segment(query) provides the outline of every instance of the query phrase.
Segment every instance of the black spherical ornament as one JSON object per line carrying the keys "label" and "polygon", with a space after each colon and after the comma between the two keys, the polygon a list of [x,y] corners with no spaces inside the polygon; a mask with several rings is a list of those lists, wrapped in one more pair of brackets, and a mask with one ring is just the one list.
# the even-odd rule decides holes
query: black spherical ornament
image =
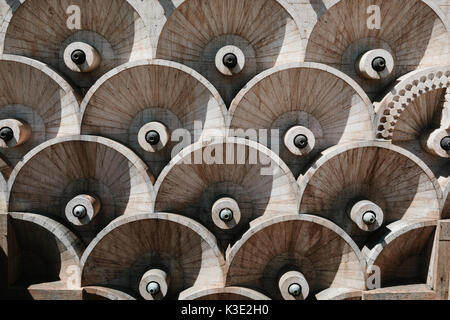
{"label": "black spherical ornament", "polygon": [[229,53],[225,55],[223,59],[223,63],[227,68],[232,69],[236,67],[238,63],[238,60],[236,55],[232,53]]}
{"label": "black spherical ornament", "polygon": [[8,142],[12,140],[14,136],[14,133],[12,129],[8,127],[2,127],[4,128],[0,129],[0,137],[3,141]]}
{"label": "black spherical ornament", "polygon": [[308,139],[305,135],[301,134],[299,135],[297,135],[294,139],[294,144],[297,148],[302,149],[306,148],[308,145]]}
{"label": "black spherical ornament", "polygon": [[77,65],[81,65],[85,63],[86,61],[86,55],[84,51],[80,50],[76,50],[72,52],[71,56],[71,60]]}
{"label": "black spherical ornament", "polygon": [[153,146],[158,144],[160,141],[160,136],[158,132],[154,130],[150,130],[146,135],[146,140],[149,144]]}
{"label": "black spherical ornament", "polygon": [[227,208],[220,210],[220,218],[222,221],[227,223],[232,221],[234,215],[232,210],[228,208]]}
{"label": "black spherical ornament", "polygon": [[73,208],[73,214],[76,218],[80,219],[84,218],[87,214],[87,208],[82,205],[78,205]]}
{"label": "black spherical ornament", "polygon": [[294,297],[296,297],[300,296],[301,292],[301,288],[302,289],[300,285],[296,283],[290,285],[288,290],[290,295]]}
{"label": "black spherical ornament", "polygon": [[372,67],[375,71],[380,72],[384,71],[386,68],[386,60],[382,57],[376,57],[372,62]]}
{"label": "black spherical ornament", "polygon": [[156,295],[161,291],[160,286],[157,282],[151,281],[153,282],[148,283],[146,288],[147,292],[151,295]]}
{"label": "black spherical ornament", "polygon": [[446,151],[450,151],[450,136],[447,136],[442,139],[440,144],[442,149],[444,149]]}
{"label": "black spherical ornament", "polygon": [[363,216],[363,222],[367,225],[369,226],[375,224],[376,220],[376,214],[372,211],[367,211]]}

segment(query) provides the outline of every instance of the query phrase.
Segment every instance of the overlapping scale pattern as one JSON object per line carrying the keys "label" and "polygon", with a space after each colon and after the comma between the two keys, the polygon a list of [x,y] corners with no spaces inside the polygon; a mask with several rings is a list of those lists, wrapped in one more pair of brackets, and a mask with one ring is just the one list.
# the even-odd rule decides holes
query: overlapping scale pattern
{"label": "overlapping scale pattern", "polygon": [[450,45],[448,2],[431,0],[327,1],[263,0],[103,0],[0,0],[0,299],[69,300],[257,300],[278,299],[293,300],[448,299],[450,240]]}

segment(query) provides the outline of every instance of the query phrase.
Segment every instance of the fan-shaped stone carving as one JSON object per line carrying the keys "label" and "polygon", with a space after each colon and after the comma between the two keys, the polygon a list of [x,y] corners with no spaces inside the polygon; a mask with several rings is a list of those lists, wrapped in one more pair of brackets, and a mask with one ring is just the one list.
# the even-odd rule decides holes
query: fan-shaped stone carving
{"label": "fan-shaped stone carving", "polygon": [[425,161],[442,183],[449,177],[450,171],[443,167],[449,162],[450,154],[450,93],[447,89],[450,85],[450,66],[430,68],[413,72],[401,78],[399,82],[381,102],[377,109],[377,137],[389,139],[395,144],[409,150]]}
{"label": "fan-shaped stone carving", "polygon": [[196,291],[200,288],[210,286],[223,286],[223,275],[222,270],[224,259],[218,248],[214,236],[199,224],[187,218],[171,214],[141,214],[117,219],[101,232],[85,251],[82,258],[82,286],[98,285],[118,289],[131,295],[149,300],[176,299],[183,291],[188,290]]}
{"label": "fan-shaped stone carving", "polygon": [[364,142],[347,144],[328,149],[304,176],[299,179],[300,189],[300,213],[316,214],[328,218],[337,224],[353,237],[352,238],[361,246],[370,234],[382,226],[398,220],[439,219],[442,208],[442,193],[436,179],[430,169],[419,159],[408,151],[381,141]]}
{"label": "fan-shaped stone carving", "polygon": [[[301,300],[313,297],[322,291],[329,288],[348,288],[365,290],[364,272],[365,264],[362,254],[356,245],[344,231],[329,221],[319,217],[307,215],[277,217],[254,226],[233,247],[227,255],[228,266],[227,273],[227,286],[238,285],[254,289],[266,294],[271,298],[276,299]],[[296,285],[300,287],[300,291],[293,290]],[[286,277],[287,274],[295,274],[291,277]],[[296,273],[303,276],[295,276]]]}
{"label": "fan-shaped stone carving", "polygon": [[268,297],[254,290],[246,288],[240,287],[227,287],[225,288],[219,288],[203,289],[193,293],[188,296],[180,297],[181,300],[256,300],[260,301],[265,300],[270,300]]}
{"label": "fan-shaped stone carving", "polygon": [[2,28],[0,41],[1,45],[0,52],[30,57],[45,62],[69,78],[82,88],[89,88],[102,74],[115,67],[128,61],[151,57],[151,52],[149,36],[144,21],[130,3],[125,0],[104,0],[100,1],[80,0],[27,0],[23,1],[13,0],[14,4],[5,19]]}
{"label": "fan-shaped stone carving", "polygon": [[[210,83],[200,75],[189,68],[174,62],[159,60],[145,61],[127,63],[111,71],[96,83],[87,94],[81,106],[82,118],[82,133],[100,135],[113,139],[128,146],[150,165],[154,174],[158,175],[171,159],[172,155],[199,139],[205,139],[209,136],[224,136],[225,126],[224,116],[226,109],[220,96]],[[157,141],[149,140],[149,133],[157,131]]]}
{"label": "fan-shaped stone carving", "polygon": [[380,230],[381,234],[377,235],[363,250],[367,260],[369,270],[376,266],[380,271],[381,286],[386,287],[398,285],[413,284],[427,284],[429,275],[434,270],[430,270],[430,261],[437,221],[429,220],[422,221],[398,221],[388,225],[385,229]]}
{"label": "fan-shaped stone carving", "polygon": [[28,213],[10,213],[11,220],[8,232],[8,280],[10,295],[28,299],[30,295],[35,299],[49,299],[55,291],[68,290],[79,285],[80,279],[80,260],[84,245],[74,234],[61,224],[49,218],[39,215]]}
{"label": "fan-shaped stone carving", "polygon": [[24,159],[14,170],[9,181],[10,194],[9,199],[9,212],[30,212],[44,215],[61,222],[76,233],[87,243],[112,220],[121,215],[128,215],[150,211],[152,206],[151,194],[152,190],[152,177],[146,165],[127,148],[106,138],[91,136],[77,136],[54,139],[41,145],[29,153]]}
{"label": "fan-shaped stone carving", "polygon": [[274,66],[290,62],[301,61],[303,56],[299,29],[289,5],[279,0],[229,0],[217,1],[187,0],[182,3],[169,17],[160,34],[156,54],[158,58],[176,61],[188,65],[202,74],[217,88],[228,105],[239,90],[244,86],[246,82],[258,73]]}
{"label": "fan-shaped stone carving", "polygon": [[[261,139],[260,130],[268,130],[264,137],[273,135],[275,130],[279,130],[279,139],[269,141],[272,149],[278,145],[281,158],[285,161],[296,176],[305,171],[309,162],[324,150],[336,144],[359,140],[369,140],[373,138],[372,131],[374,114],[372,104],[367,96],[354,81],[344,74],[328,66],[314,63],[293,63],[270,69],[260,74],[249,82],[233,101],[230,108],[230,135],[245,136],[250,139]],[[300,136],[307,136],[306,145],[296,145],[294,140]]]}
{"label": "fan-shaped stone carving", "polygon": [[377,99],[379,94],[393,81],[402,75],[417,69],[449,63],[449,26],[443,13],[432,1],[414,0],[399,1],[391,0],[374,1],[368,0],[341,0],[332,6],[320,17],[313,30],[308,41],[305,60],[325,63],[343,71],[356,80],[372,98]]}
{"label": "fan-shaped stone carving", "polygon": [[262,216],[267,217],[284,214],[298,214],[297,191],[298,189],[293,176],[285,164],[270,150],[255,142],[238,138],[228,138],[224,140],[216,140],[211,143],[198,143],[187,148],[174,158],[169,166],[163,171],[155,185],[156,198],[155,203],[155,212],[168,211],[187,216],[202,223],[214,233],[225,249],[231,243],[247,229],[252,221]]}
{"label": "fan-shaped stone carving", "polygon": [[79,134],[79,99],[67,82],[52,70],[43,64],[27,58],[10,55],[3,55],[0,60],[0,153],[6,158],[8,162],[14,165],[29,151],[38,145],[50,139],[67,135]]}

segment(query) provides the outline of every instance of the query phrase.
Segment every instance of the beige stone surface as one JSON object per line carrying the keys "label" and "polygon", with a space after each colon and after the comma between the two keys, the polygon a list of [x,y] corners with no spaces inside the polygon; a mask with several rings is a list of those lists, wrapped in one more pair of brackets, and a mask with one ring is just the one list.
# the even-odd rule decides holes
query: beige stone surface
{"label": "beige stone surface", "polygon": [[[249,227],[254,219],[260,218],[264,219],[279,215],[298,214],[298,203],[297,199],[298,187],[292,174],[284,163],[271,151],[255,142],[238,138],[229,138],[220,141],[197,143],[185,149],[173,159],[169,166],[162,172],[155,185],[155,191],[154,212],[172,212],[189,217],[204,224],[219,240],[224,250],[238,239]],[[240,222],[235,226],[225,230],[217,226],[211,216],[212,210],[215,202],[222,197],[230,198],[237,202],[240,212]],[[216,152],[217,158],[207,159]],[[200,163],[196,163],[196,159],[201,159]]]}
{"label": "beige stone surface", "polygon": [[[416,69],[446,64],[450,61],[450,54],[449,50],[450,42],[448,21],[443,13],[433,1],[412,0],[398,1],[389,0],[377,1],[380,14],[380,25],[369,28],[371,14],[367,14],[369,6],[375,4],[370,0],[341,0],[329,8],[320,17],[314,27],[308,40],[306,49],[305,60],[324,63],[343,71],[355,79],[369,94],[374,99],[384,91],[394,80],[407,73]],[[391,76],[378,82],[368,81],[357,75],[354,65],[359,56],[372,49],[385,49],[394,57],[394,69]]]}
{"label": "beige stone surface", "polygon": [[[88,243],[104,228],[113,220],[122,215],[129,215],[150,212],[152,203],[153,178],[146,164],[127,148],[113,141],[106,138],[91,136],[68,136],[70,137],[53,139],[31,151],[14,170],[9,180],[9,212],[30,212],[46,216],[61,222],[76,233]],[[97,197],[101,204],[101,208],[96,217],[88,225],[77,226],[72,224],[66,217],[66,206],[73,198],[83,194],[91,194]]]}
{"label": "beige stone surface", "polygon": [[[7,279],[12,292],[16,291],[16,298],[22,298],[26,289],[31,296],[37,299],[60,299],[64,300],[73,295],[77,295],[76,291],[80,286],[79,276],[80,272],[80,258],[85,246],[74,234],[61,224],[44,216],[30,213],[10,213],[10,220],[8,224],[8,260]],[[39,283],[34,282],[39,278]]]}
{"label": "beige stone surface", "polygon": [[83,300],[122,300],[120,301],[127,300],[136,300],[136,299],[129,295],[123,292],[114,289],[95,286],[91,286],[93,287],[84,287],[83,290]]}
{"label": "beige stone surface", "polygon": [[414,284],[418,283],[422,284],[427,283],[429,273],[433,271],[429,269],[429,264],[422,262],[429,261],[432,253],[437,222],[433,220],[425,220],[423,221],[398,221],[386,226],[386,230],[380,230],[379,237],[369,242],[362,250],[366,258],[369,270],[373,266],[377,266],[381,272],[381,284],[383,288],[408,283]]}
{"label": "beige stone surface", "polygon": [[71,135],[79,134],[79,107],[80,99],[70,84],[54,71],[43,63],[23,57],[10,55],[2,55],[0,59],[0,116],[3,121],[7,119],[20,120],[28,125],[31,132],[31,137],[13,148],[0,148],[0,153],[7,158],[12,165],[16,165],[30,150],[42,143],[53,138]]}
{"label": "beige stone surface", "polygon": [[[308,284],[311,294],[314,295],[327,288],[342,288],[365,289],[364,275],[365,261],[361,252],[351,238],[341,229],[330,221],[319,217],[306,215],[288,216],[277,217],[253,226],[232,248],[227,254],[227,287],[236,285],[257,288],[263,293],[274,299],[281,299],[281,294],[278,287],[278,281],[283,274],[288,271],[297,271],[303,274]],[[279,241],[273,241],[274,237],[282,238]]]}
{"label": "beige stone surface", "polygon": [[450,290],[450,276],[448,270],[450,270],[450,220],[441,220],[438,224],[436,234],[434,246],[435,253],[434,260],[434,266],[432,263],[432,270],[433,276],[430,282],[436,292],[436,299],[449,300],[450,298],[449,294]]}
{"label": "beige stone surface", "polygon": [[391,287],[385,288],[364,292],[362,296],[362,300],[436,300],[436,294],[429,286],[422,284],[417,285],[410,285]]}
{"label": "beige stone surface", "polygon": [[[175,148],[180,148],[179,141],[187,146],[201,139],[216,135],[221,136],[225,135],[225,118],[226,109],[220,95],[210,83],[194,70],[174,62],[159,60],[150,61],[145,60],[125,64],[111,71],[99,80],[90,90],[85,97],[81,105],[82,122],[81,131],[84,134],[102,135],[115,140],[129,147],[150,165],[156,177],[170,161]],[[143,149],[139,142],[139,131],[150,122],[159,122],[165,126],[169,132],[167,145],[158,152],[147,152],[151,147]],[[181,135],[179,140],[173,141],[172,134],[176,135],[177,128],[187,131],[188,136]],[[196,126],[196,121],[200,123],[199,129]],[[160,131],[160,136],[165,135]]]}
{"label": "beige stone surface", "polygon": [[[22,1],[14,0],[8,2],[11,7],[5,16],[0,33],[0,53],[16,54],[33,58],[48,64],[69,78],[81,88],[90,87],[102,74],[115,67],[128,61],[152,57],[150,42],[145,22],[131,4],[125,0],[104,0],[100,1],[78,0],[52,0],[36,1],[30,0]],[[74,72],[67,68],[64,62],[64,50],[71,42],[83,40],[88,44],[94,46],[99,52],[102,57],[102,62],[97,71],[91,74],[85,75]],[[79,10],[79,26],[74,25],[73,16],[74,12],[71,6],[77,6]]]}
{"label": "beige stone surface", "polygon": [[[229,135],[245,136],[247,130],[279,130],[280,140],[271,141],[272,144],[278,144],[281,158],[286,162],[297,177],[306,171],[306,167],[324,150],[336,144],[345,142],[372,139],[373,120],[374,116],[373,107],[368,97],[354,81],[344,74],[323,64],[311,63],[292,63],[270,69],[253,78],[241,92],[236,96],[231,105],[229,115],[230,129],[235,129],[234,133]],[[293,155],[282,139],[288,130],[295,125],[303,126],[313,133],[315,139],[314,148],[305,156],[300,157]],[[243,129],[245,134],[239,133],[238,129]]]}
{"label": "beige stone surface", "polygon": [[[69,300],[270,300],[449,300],[450,271],[450,155],[445,145],[450,138],[450,0],[15,0],[0,0],[0,299]],[[71,56],[77,49],[85,52],[86,62]],[[379,270],[379,286],[374,286],[373,270]]]}
{"label": "beige stone surface", "polygon": [[[270,0],[234,0],[212,1],[191,0],[183,2],[168,18],[159,36],[156,54],[157,58],[176,61],[187,65],[197,70],[207,78],[219,91],[228,105],[231,101],[234,95],[244,86],[247,81],[260,72],[274,66],[290,62],[302,61],[302,50],[300,34],[296,20],[291,13],[291,9],[284,1]],[[231,77],[224,76],[215,68],[216,52],[225,45],[233,45],[242,50],[246,58],[245,69]]]}
{"label": "beige stone surface", "polygon": [[[181,292],[188,289],[195,290],[207,286],[221,286],[223,282],[223,271],[224,259],[219,250],[214,236],[201,225],[187,218],[178,215],[161,213],[159,214],[144,214],[120,218],[103,230],[89,246],[84,253],[81,262],[82,271],[81,284],[85,287],[93,284],[100,285],[114,285],[122,288],[126,292],[136,292],[142,278],[137,275],[143,274],[153,265],[157,265],[165,270],[171,279],[167,295],[171,299],[177,298]],[[111,250],[119,245],[121,250]]]}
{"label": "beige stone surface", "polygon": [[300,213],[316,214],[332,220],[352,236],[359,246],[363,246],[371,233],[359,229],[349,215],[349,211],[359,200],[369,200],[382,209],[384,217],[383,222],[384,226],[398,220],[439,219],[442,208],[442,191],[436,178],[428,167],[418,158],[409,152],[387,142],[377,141],[356,142],[333,147],[323,152],[322,157],[298,181],[300,188]]}
{"label": "beige stone surface", "polygon": [[450,175],[450,170],[448,169],[449,151],[445,151],[440,145],[441,139],[450,134],[450,96],[448,90],[450,83],[450,65],[438,67],[428,68],[410,73],[400,78],[398,84],[386,95],[378,106],[376,119],[377,137],[391,140],[395,144],[412,152],[422,159],[433,171],[438,178],[441,185],[445,184]]}
{"label": "beige stone surface", "polygon": [[363,292],[361,290],[357,290],[346,288],[328,288],[316,295],[317,300],[361,300]]}
{"label": "beige stone surface", "polygon": [[254,290],[246,288],[240,287],[226,287],[224,288],[219,288],[203,289],[196,292],[193,292],[187,295],[180,296],[180,300],[197,300],[201,301],[208,300],[256,300],[260,301],[265,300],[270,300],[268,297]]}
{"label": "beige stone surface", "polygon": [[450,180],[449,180],[444,188],[444,207],[442,217],[445,218],[450,218]]}

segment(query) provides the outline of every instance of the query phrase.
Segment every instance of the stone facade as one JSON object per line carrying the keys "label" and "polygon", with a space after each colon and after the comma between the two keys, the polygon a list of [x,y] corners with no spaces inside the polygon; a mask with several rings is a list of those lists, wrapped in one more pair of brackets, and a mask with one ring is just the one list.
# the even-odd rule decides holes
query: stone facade
{"label": "stone facade", "polygon": [[450,0],[0,0],[0,298],[50,300],[176,300],[210,299],[361,300],[400,299],[449,300],[450,259]]}

